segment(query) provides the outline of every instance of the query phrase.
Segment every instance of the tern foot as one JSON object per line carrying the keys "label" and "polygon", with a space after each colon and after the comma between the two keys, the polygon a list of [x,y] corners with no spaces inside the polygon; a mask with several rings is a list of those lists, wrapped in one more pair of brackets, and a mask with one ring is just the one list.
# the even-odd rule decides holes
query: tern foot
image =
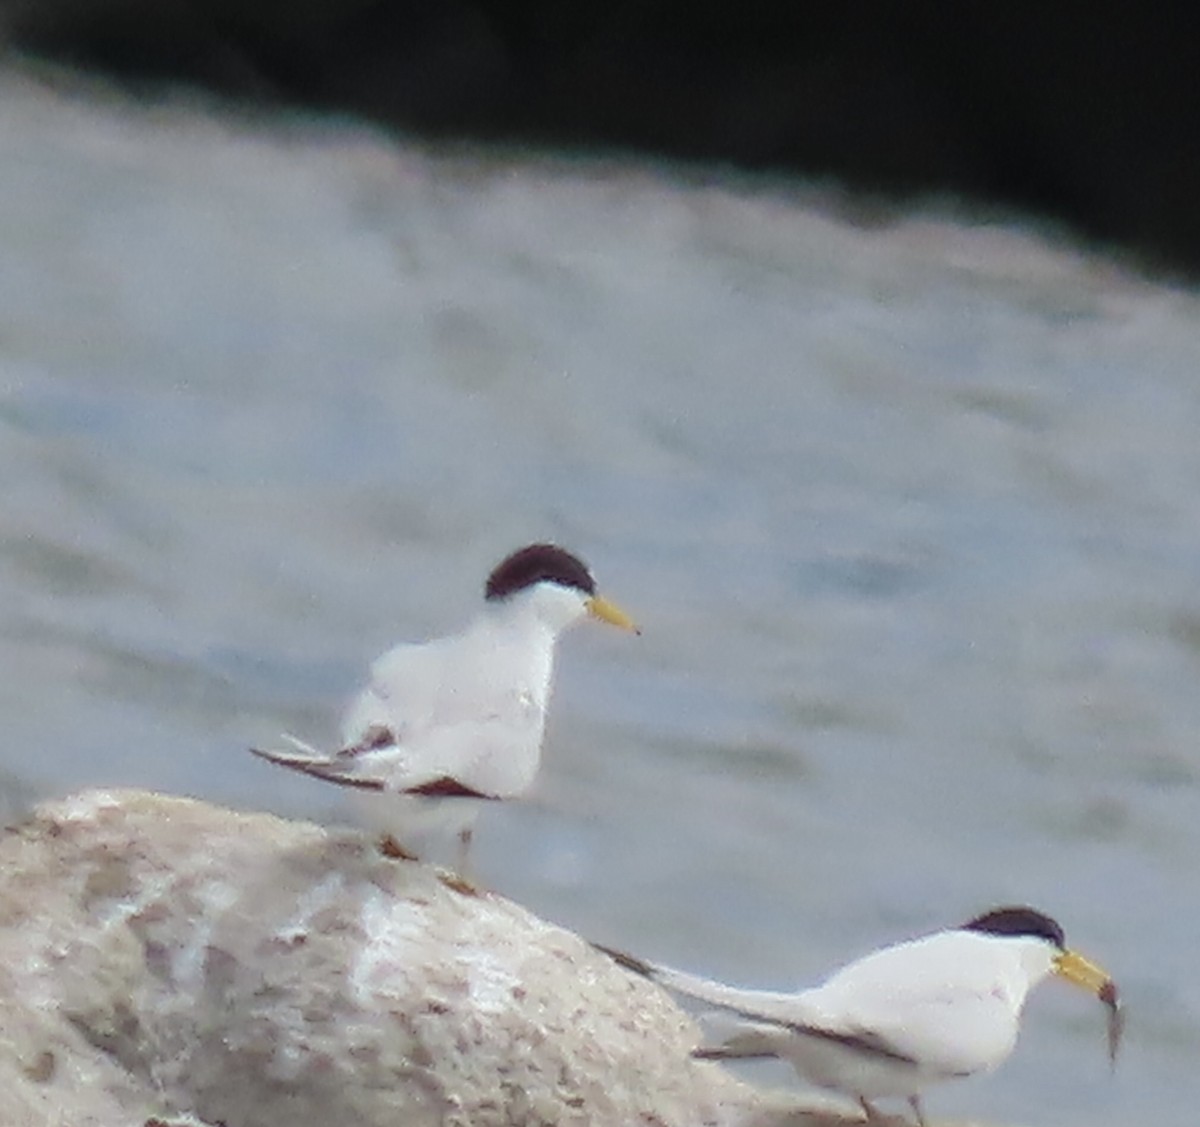
{"label": "tern foot", "polygon": [[859,1097],[859,1103],[864,1113],[867,1124],[886,1124],[890,1118],[883,1115],[865,1098]]}
{"label": "tern foot", "polygon": [[419,861],[417,855],[404,848],[394,836],[386,834],[379,841],[379,850],[388,859],[411,861]]}

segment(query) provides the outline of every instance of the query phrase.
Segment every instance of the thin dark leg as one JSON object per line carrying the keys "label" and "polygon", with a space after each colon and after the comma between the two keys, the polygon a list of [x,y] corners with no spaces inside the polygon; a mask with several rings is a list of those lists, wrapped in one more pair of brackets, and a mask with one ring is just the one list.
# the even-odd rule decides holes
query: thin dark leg
{"label": "thin dark leg", "polygon": [[919,1097],[914,1095],[909,1098],[909,1103],[915,1115],[919,1127],[927,1127]]}
{"label": "thin dark leg", "polygon": [[473,834],[473,827],[466,827],[461,830],[458,836],[459,843],[457,869],[459,876],[465,879],[469,879],[469,855]]}
{"label": "thin dark leg", "polygon": [[469,850],[472,838],[472,828],[465,828],[459,832],[458,873],[439,873],[439,879],[447,887],[464,895],[477,896],[481,894],[480,889],[472,881],[468,875]]}

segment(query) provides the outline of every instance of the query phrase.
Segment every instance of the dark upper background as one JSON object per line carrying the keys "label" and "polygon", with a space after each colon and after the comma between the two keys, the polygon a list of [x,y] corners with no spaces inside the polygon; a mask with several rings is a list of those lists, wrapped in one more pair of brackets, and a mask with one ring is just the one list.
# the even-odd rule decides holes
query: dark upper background
{"label": "dark upper background", "polygon": [[185,80],[244,98],[347,110],[427,135],[539,141],[572,146],[620,146],[681,157],[842,178],[853,186],[893,195],[949,190],[1067,220],[1085,235],[1125,246],[1145,265],[1195,274],[1200,265],[1200,37],[1188,32],[1185,9],[1156,6],[901,1],[705,0],[342,0],[0,0],[0,28],[18,49],[99,68],[136,80]]}

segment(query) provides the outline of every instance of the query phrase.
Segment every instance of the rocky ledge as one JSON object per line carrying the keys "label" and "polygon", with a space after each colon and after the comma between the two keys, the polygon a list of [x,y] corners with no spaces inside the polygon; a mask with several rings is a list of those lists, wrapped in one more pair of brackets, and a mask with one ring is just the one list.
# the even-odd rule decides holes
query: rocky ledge
{"label": "rocky ledge", "polygon": [[135,791],[93,791],[46,805],[0,840],[0,1121],[7,1125],[276,1127],[438,1125],[632,1124],[647,1127],[838,1122],[765,1101],[720,1068],[689,1059],[697,1034],[692,1022],[660,991],[624,973],[578,938],[494,894],[464,895],[425,865],[387,860],[361,835]]}

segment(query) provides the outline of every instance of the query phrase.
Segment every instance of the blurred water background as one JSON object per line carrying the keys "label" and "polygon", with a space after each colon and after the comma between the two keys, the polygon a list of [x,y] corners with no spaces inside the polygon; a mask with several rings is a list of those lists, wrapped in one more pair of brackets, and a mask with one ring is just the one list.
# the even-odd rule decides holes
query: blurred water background
{"label": "blurred water background", "polygon": [[[590,160],[400,144],[347,121],[234,116],[230,111],[51,90],[12,72],[0,77],[0,762],[9,803],[95,784],[137,785],[333,822],[340,796],[250,758],[243,749],[286,730],[324,742],[369,661],[392,642],[455,629],[475,610],[486,570],[512,546],[551,536],[591,561],[605,590],[641,619],[640,640],[588,626],[564,638],[543,775],[535,799],[480,820],[475,857],[484,882],[582,933],[728,981],[779,988],[813,981],[849,956],[1012,900],[1044,907],[1124,984],[1129,1006],[1128,1056],[1108,1077],[1100,1006],[1054,984],[1035,997],[1018,1054],[997,1076],[932,1093],[929,1112],[1043,1127],[1191,1126],[1199,1099],[1200,981],[1194,970],[1200,923],[1200,312],[1194,293],[1143,280],[1051,233],[947,204],[895,215],[824,189],[613,158]],[[789,1070],[758,1066],[752,1080],[793,1084]]]}

